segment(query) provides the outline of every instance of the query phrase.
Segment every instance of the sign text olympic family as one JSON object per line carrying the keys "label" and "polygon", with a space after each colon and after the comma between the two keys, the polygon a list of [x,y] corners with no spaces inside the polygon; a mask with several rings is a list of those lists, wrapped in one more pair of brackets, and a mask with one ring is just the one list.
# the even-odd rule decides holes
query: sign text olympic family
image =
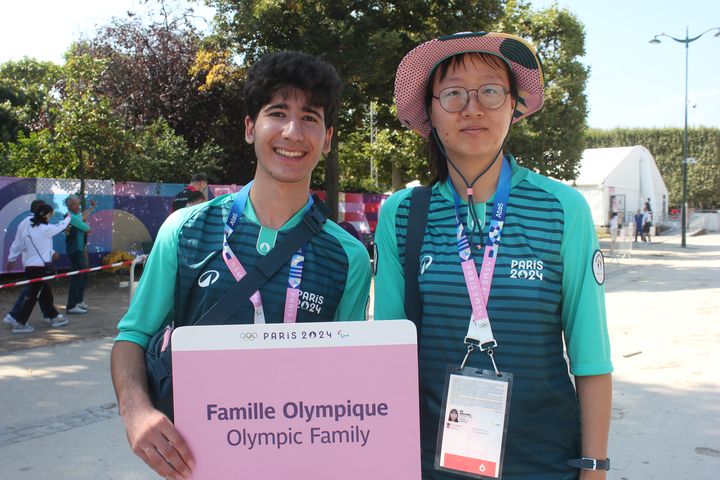
{"label": "sign text olympic family", "polygon": [[[275,420],[279,415],[286,420],[304,420],[306,424],[321,419],[339,422],[346,420],[361,422],[370,417],[386,417],[390,409],[386,403],[357,403],[347,400],[347,402],[334,404],[308,404],[301,402],[287,401],[278,412],[274,406],[266,405],[262,402],[250,402],[242,406],[222,406],[215,404],[206,404],[206,421],[213,422],[263,420]],[[359,444],[362,448],[368,443],[371,431],[368,427],[364,429],[356,423],[343,429],[311,427],[306,438],[304,430],[295,430],[289,426],[287,430],[268,432],[255,432],[246,428],[228,430],[226,439],[229,446],[241,446],[251,450],[256,447],[269,446],[279,449],[286,446],[303,445],[308,439],[310,444]]]}

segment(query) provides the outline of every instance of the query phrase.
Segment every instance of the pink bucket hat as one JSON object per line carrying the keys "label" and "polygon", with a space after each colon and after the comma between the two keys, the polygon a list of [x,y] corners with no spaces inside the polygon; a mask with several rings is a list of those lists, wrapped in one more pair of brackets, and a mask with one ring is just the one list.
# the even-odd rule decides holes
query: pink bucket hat
{"label": "pink bucket hat", "polygon": [[430,134],[431,125],[425,104],[425,99],[427,84],[436,67],[447,58],[463,53],[476,52],[494,55],[505,61],[510,67],[518,92],[517,104],[513,119],[514,123],[541,109],[544,101],[544,78],[541,62],[533,46],[520,37],[508,34],[488,32],[464,32],[434,39],[417,46],[404,57],[397,69],[395,83],[395,93],[398,117],[403,124],[425,137]]}

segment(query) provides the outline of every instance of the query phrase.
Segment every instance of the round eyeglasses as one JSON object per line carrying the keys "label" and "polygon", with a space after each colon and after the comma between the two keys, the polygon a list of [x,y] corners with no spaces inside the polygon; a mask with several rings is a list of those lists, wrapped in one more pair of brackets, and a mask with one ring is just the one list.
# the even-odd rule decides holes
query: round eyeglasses
{"label": "round eyeglasses", "polygon": [[486,84],[474,89],[468,90],[462,87],[449,87],[440,91],[438,96],[433,95],[433,98],[438,99],[443,109],[450,113],[460,112],[464,109],[468,102],[470,92],[475,92],[478,101],[484,109],[491,110],[495,110],[501,108],[504,104],[509,92],[503,85],[495,84]]}

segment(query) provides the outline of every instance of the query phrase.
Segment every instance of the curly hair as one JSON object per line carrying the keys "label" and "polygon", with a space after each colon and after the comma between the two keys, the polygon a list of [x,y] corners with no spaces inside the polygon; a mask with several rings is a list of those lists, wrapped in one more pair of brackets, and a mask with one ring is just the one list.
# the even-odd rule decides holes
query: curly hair
{"label": "curly hair", "polygon": [[342,83],[334,67],[321,59],[305,53],[296,51],[280,51],[265,55],[255,62],[248,72],[244,88],[244,97],[248,115],[255,121],[260,110],[271,101],[274,94],[289,88],[294,88],[309,93],[310,105],[323,108],[324,116],[324,122],[327,129],[331,127],[337,115],[341,96]]}

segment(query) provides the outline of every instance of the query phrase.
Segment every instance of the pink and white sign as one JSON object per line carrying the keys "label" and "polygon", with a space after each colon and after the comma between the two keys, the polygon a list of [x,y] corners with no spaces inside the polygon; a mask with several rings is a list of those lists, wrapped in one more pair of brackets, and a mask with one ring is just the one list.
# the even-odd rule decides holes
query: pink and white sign
{"label": "pink and white sign", "polygon": [[172,337],[175,425],[188,443],[197,462],[192,479],[328,479],[365,480],[372,479],[417,480],[421,478],[420,461],[416,327],[409,321],[385,321],[381,322],[345,322],[183,327],[175,330]]}

